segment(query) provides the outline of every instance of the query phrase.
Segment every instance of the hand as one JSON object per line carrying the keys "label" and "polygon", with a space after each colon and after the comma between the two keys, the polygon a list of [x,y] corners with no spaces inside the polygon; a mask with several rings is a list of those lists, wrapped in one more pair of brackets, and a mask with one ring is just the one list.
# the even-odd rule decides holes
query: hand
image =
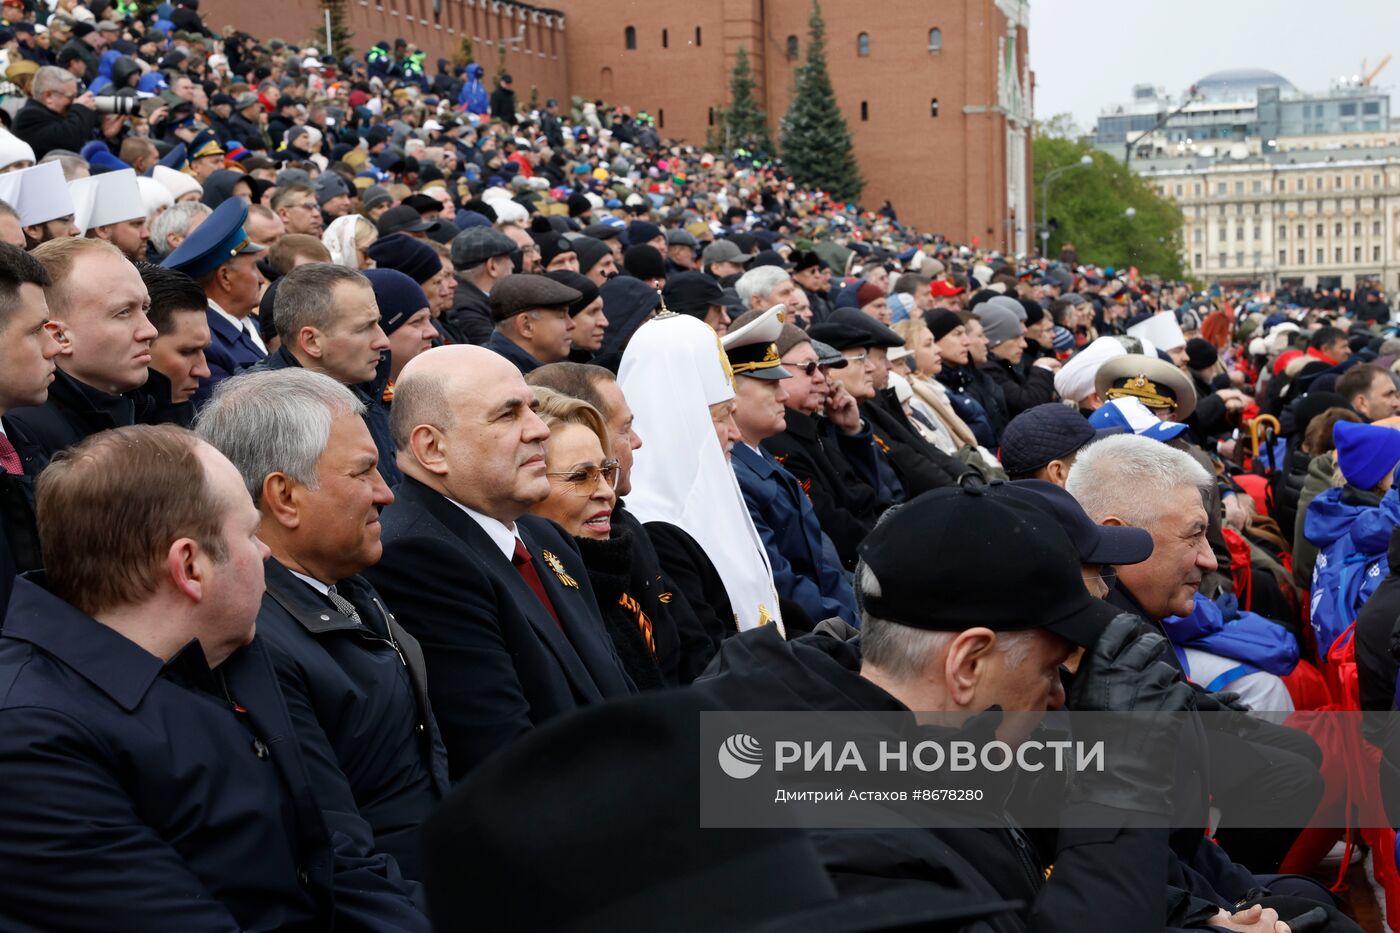
{"label": "hand", "polygon": [[147,119],[149,124],[153,125],[161,123],[165,121],[169,114],[169,107],[166,105],[161,105],[152,111]]}
{"label": "hand", "polygon": [[838,429],[848,436],[853,436],[860,433],[862,425],[857,403],[853,396],[841,385],[836,385],[832,390],[826,402],[826,415]]}
{"label": "hand", "polygon": [[1042,357],[1033,362],[1033,367],[1045,369],[1054,372],[1060,370],[1062,364],[1059,360],[1053,357]]}
{"label": "hand", "polygon": [[85,92],[73,100],[73,105],[82,106],[95,111],[95,96],[90,92]]}
{"label": "hand", "polygon": [[105,137],[111,138],[117,136],[122,129],[127,118],[126,116],[115,114],[103,114],[101,120],[101,134]]}
{"label": "hand", "polygon": [[1277,911],[1272,908],[1266,908],[1259,905],[1254,906],[1232,914],[1222,909],[1218,914],[1207,921],[1207,925],[1218,928],[1246,933],[1292,933],[1288,924],[1278,919]]}

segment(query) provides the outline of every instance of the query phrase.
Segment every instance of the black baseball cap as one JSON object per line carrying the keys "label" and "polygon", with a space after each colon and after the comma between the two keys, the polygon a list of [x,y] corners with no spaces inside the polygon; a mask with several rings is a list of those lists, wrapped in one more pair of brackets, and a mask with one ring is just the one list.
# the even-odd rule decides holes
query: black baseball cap
{"label": "black baseball cap", "polygon": [[1120,428],[1095,429],[1078,411],[1060,403],[1052,402],[1034,406],[1020,413],[1006,425],[1000,443],[1000,463],[1012,476],[1031,473],[1052,461],[1069,456],[1097,439],[1122,432]]}
{"label": "black baseball cap", "polygon": [[1045,512],[1055,519],[1070,538],[1081,564],[1104,566],[1137,564],[1149,559],[1154,547],[1151,534],[1143,529],[1124,526],[1107,526],[1094,523],[1076,499],[1063,487],[1045,480],[1028,479],[1009,482],[993,482],[985,490],[994,495],[1004,495],[1023,501]]}
{"label": "black baseball cap", "polygon": [[1043,510],[1011,496],[988,494],[981,486],[936,489],[916,497],[883,519],[858,548],[860,558],[878,586],[863,595],[863,609],[873,617],[923,630],[958,631],[983,626],[996,632],[1046,629],[1079,646],[1092,647],[1119,610],[1091,596],[1083,583],[1078,552],[1058,522]]}

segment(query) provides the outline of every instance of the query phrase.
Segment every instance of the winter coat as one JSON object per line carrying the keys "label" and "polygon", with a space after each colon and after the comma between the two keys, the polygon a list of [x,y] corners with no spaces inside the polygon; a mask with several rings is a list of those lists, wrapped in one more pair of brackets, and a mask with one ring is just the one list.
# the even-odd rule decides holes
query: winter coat
{"label": "winter coat", "polygon": [[1304,525],[1309,505],[1317,495],[1331,487],[1336,465],[1334,452],[1329,452],[1312,457],[1307,467],[1306,474],[1298,497],[1296,514],[1293,529],[1293,572],[1295,585],[1305,589],[1311,586],[1318,549],[1304,534]]}
{"label": "winter coat", "polygon": [[[654,616],[659,605],[654,590],[649,593],[636,585],[647,581],[635,579],[632,556],[633,538],[629,532],[620,532],[605,540],[578,537],[574,538],[592,584],[604,625],[619,657],[630,678],[640,690],[659,689],[665,685],[658,662]],[[649,597],[645,605],[638,597]]]}
{"label": "winter coat", "polygon": [[468,66],[467,79],[457,97],[457,104],[468,112],[479,114],[487,113],[490,108],[490,95],[482,81],[484,70],[480,64],[473,64]]}
{"label": "winter coat", "polygon": [[1400,519],[1400,490],[1392,489],[1382,498],[1349,485],[1325,490],[1308,505],[1304,527],[1305,537],[1319,548],[1311,589],[1311,619],[1319,655],[1324,656],[1344,630],[1354,622],[1364,603],[1377,588],[1389,569],[1387,554],[1392,531]]}
{"label": "winter coat", "polygon": [[1393,708],[1400,665],[1392,647],[1400,636],[1400,554],[1400,527],[1393,529],[1387,550],[1386,575],[1358,613],[1354,640],[1360,693],[1361,710],[1389,711]]}
{"label": "winter coat", "polygon": [[78,152],[93,138],[100,123],[100,115],[95,111],[84,106],[76,104],[71,105],[65,113],[60,115],[34,99],[29,99],[15,117],[11,129],[14,134],[33,148],[36,159],[42,159],[50,150],[61,149]]}
{"label": "winter coat", "polygon": [[112,428],[133,425],[145,414],[144,408],[138,411],[138,399],[135,393],[112,395],[84,384],[61,369],[56,369],[45,404],[12,409],[6,415],[6,426],[10,441],[19,454],[27,475],[37,476],[58,451],[74,445],[91,435]]}
{"label": "winter coat", "polygon": [[493,119],[499,120],[509,126],[514,126],[517,120],[516,113],[516,96],[514,91],[499,85],[490,95],[490,112]]}
{"label": "winter coat", "polygon": [[999,386],[1005,401],[1008,420],[1037,405],[1055,401],[1059,398],[1054,387],[1054,374],[1045,368],[1033,367],[1025,371],[1003,359],[993,356],[979,370]]}
{"label": "winter coat", "polygon": [[454,329],[464,336],[468,342],[478,345],[484,345],[492,336],[495,327],[491,317],[488,296],[473,283],[459,280],[456,288],[452,307],[446,312],[445,316]]}
{"label": "winter coat", "polygon": [[999,435],[986,408],[972,390],[975,370],[969,366],[944,366],[936,378],[947,390],[948,400],[954,411],[972,431],[979,445],[994,450],[998,445]]}

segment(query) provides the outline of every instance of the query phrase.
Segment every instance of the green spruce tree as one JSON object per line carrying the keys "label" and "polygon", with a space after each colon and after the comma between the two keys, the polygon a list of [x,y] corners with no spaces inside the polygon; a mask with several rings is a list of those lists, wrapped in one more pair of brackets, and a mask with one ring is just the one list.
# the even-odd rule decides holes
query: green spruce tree
{"label": "green spruce tree", "polygon": [[819,3],[813,0],[806,60],[797,73],[793,100],[781,123],[781,143],[784,166],[795,179],[806,186],[819,188],[840,200],[857,200],[864,185],[854,153],[851,134],[836,101],[825,59],[825,28]]}
{"label": "green spruce tree", "polygon": [[[354,34],[347,26],[344,5],[344,0],[322,0],[322,9],[330,12],[330,31],[332,46],[326,53],[338,60],[346,56],[353,55],[354,50],[350,41]],[[319,46],[321,42],[312,43]]]}
{"label": "green spruce tree", "polygon": [[753,153],[773,154],[774,149],[767,123],[766,113],[759,105],[754,93],[755,84],[746,49],[741,45],[737,50],[735,62],[730,78],[730,106],[720,111],[719,120],[722,130],[721,144],[727,153],[741,148]]}

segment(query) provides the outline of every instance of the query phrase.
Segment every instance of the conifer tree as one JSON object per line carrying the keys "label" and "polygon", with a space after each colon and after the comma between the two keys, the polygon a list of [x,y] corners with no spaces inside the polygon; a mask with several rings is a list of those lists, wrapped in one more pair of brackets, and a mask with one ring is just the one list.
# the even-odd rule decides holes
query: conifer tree
{"label": "conifer tree", "polygon": [[806,60],[797,72],[795,93],[791,104],[781,123],[781,142],[783,163],[788,172],[802,185],[819,188],[836,198],[847,200],[857,199],[864,185],[854,153],[850,131],[836,101],[825,59],[825,28],[819,3],[813,0]]}
{"label": "conifer tree", "polygon": [[774,148],[768,129],[766,113],[759,105],[754,93],[755,85],[746,48],[740,46],[737,51],[735,62],[730,78],[730,106],[721,112],[721,123],[723,130],[722,144],[725,151],[732,152],[737,149],[745,149],[752,153],[773,154]]}

